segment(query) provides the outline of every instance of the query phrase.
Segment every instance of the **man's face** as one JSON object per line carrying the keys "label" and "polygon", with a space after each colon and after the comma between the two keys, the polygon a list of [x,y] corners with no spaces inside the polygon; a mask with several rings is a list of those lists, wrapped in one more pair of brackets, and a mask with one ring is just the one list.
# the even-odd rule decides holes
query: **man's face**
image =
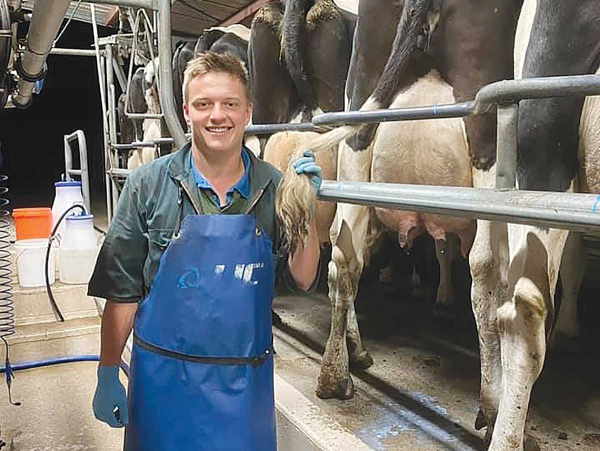
{"label": "man's face", "polygon": [[184,107],[184,115],[187,123],[192,133],[193,144],[202,152],[239,152],[243,141],[244,129],[251,117],[252,106],[247,97],[244,86],[240,80],[230,74],[222,72],[210,72],[190,81],[188,85],[188,100]]}

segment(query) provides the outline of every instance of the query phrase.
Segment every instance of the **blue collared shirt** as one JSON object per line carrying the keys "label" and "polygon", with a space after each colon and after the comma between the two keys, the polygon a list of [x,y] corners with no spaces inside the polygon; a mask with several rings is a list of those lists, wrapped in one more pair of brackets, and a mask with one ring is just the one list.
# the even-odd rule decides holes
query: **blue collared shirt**
{"label": "blue collared shirt", "polygon": [[190,163],[193,173],[194,179],[198,188],[206,191],[217,207],[223,208],[231,203],[234,191],[238,191],[241,196],[246,200],[249,198],[250,190],[249,176],[250,172],[250,158],[246,150],[243,146],[242,149],[241,154],[244,167],[244,172],[240,180],[233,185],[226,193],[226,205],[221,207],[219,198],[211,185],[198,170],[195,166],[191,151],[190,154]]}

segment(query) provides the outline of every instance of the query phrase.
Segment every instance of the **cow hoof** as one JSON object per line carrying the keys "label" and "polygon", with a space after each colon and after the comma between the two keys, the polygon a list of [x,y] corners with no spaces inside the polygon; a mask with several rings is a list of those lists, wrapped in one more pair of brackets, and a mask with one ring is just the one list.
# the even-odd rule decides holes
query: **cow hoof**
{"label": "cow hoof", "polygon": [[488,421],[481,409],[479,409],[477,415],[474,426],[476,431],[478,431],[487,426],[488,426]]}
{"label": "cow hoof", "polygon": [[456,309],[454,304],[448,305],[438,302],[434,303],[433,313],[434,317],[442,321],[447,322],[451,322],[455,319],[456,315]]}
{"label": "cow hoof", "polygon": [[354,394],[354,390],[353,383],[351,378],[347,378],[342,380],[338,382],[332,387],[325,386],[319,382],[319,385],[316,391],[317,396],[322,399],[331,399],[333,398],[341,400],[347,400],[352,398]]}
{"label": "cow hoof", "polygon": [[353,369],[357,369],[364,370],[372,366],[374,362],[370,355],[367,351],[363,351],[356,356],[350,355],[350,365]]}

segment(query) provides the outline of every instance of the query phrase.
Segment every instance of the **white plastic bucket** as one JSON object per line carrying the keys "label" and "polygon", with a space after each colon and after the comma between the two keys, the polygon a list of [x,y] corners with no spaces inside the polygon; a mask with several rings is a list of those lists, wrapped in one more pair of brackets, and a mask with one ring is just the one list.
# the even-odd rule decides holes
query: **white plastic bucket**
{"label": "white plastic bucket", "polygon": [[[48,243],[48,239],[28,239],[16,241],[14,245],[15,253],[15,260],[17,268],[18,280],[20,286],[26,288],[42,287],[46,285],[45,274],[45,259]],[[53,253],[51,252],[49,263],[49,281],[51,285],[55,280],[55,266]]]}
{"label": "white plastic bucket", "polygon": [[67,284],[87,284],[89,281],[93,272],[98,252],[98,239],[93,227],[93,215],[76,215],[65,217],[66,226],[65,231],[58,253],[58,261],[60,281]]}

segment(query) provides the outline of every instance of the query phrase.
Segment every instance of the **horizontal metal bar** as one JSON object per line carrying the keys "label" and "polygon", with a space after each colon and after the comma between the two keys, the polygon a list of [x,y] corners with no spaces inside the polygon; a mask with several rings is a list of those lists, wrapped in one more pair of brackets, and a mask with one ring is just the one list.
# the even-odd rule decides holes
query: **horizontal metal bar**
{"label": "horizontal metal bar", "polygon": [[467,116],[474,113],[474,102],[470,101],[455,104],[437,105],[420,107],[404,108],[365,111],[335,112],[321,114],[313,117],[312,122],[315,125],[325,125],[359,123],[377,123],[391,121],[419,120],[432,119],[462,117]]}
{"label": "horizontal metal bar", "polygon": [[71,169],[67,171],[69,175],[81,175],[82,173],[82,171],[77,169]]}
{"label": "horizontal metal bar", "polygon": [[541,98],[579,96],[596,95],[600,94],[600,75],[575,75],[571,76],[543,77],[517,80],[506,80],[488,84],[480,89],[476,96],[475,103],[476,114],[486,112],[492,104],[500,104],[517,103],[519,100]]}
{"label": "horizontal metal bar", "polygon": [[[53,55],[74,56],[82,56],[95,57],[96,55],[95,50],[80,49],[58,48],[52,48],[49,53]],[[100,53],[103,54],[105,50],[100,50]]]}
{"label": "horizontal metal bar", "polygon": [[420,120],[459,117],[487,113],[493,105],[516,103],[524,99],[595,95],[600,95],[600,75],[577,75],[569,76],[533,78],[518,80],[506,80],[492,83],[481,88],[473,101],[443,105],[363,111],[336,112],[320,114],[312,118],[313,125],[336,125],[356,123],[378,123],[390,121]]}
{"label": "horizontal metal bar", "polygon": [[167,144],[171,144],[175,141],[171,138],[168,137],[164,138],[160,138],[156,140],[152,141],[144,142],[137,142],[118,144],[112,144],[111,147],[117,150],[128,150],[140,148],[145,147],[153,147]]}
{"label": "horizontal metal bar", "polygon": [[161,119],[163,118],[163,114],[161,113],[125,113],[126,117],[133,119]]}
{"label": "horizontal metal bar", "polygon": [[245,133],[254,135],[269,134],[285,131],[308,131],[321,132],[325,131],[320,127],[316,127],[313,123],[309,122],[303,123],[292,123],[270,124],[256,124],[250,125],[245,127]]}
{"label": "horizontal metal bar", "polygon": [[[251,135],[269,134],[284,131],[323,131],[323,128],[319,127],[315,127],[312,123],[295,123],[293,124],[262,124],[246,126],[245,129],[245,133]],[[160,145],[173,143],[173,138],[161,138],[155,141],[139,142],[134,142],[126,144],[113,144],[112,147],[118,150],[126,150],[143,147],[150,147]],[[185,136],[188,141],[191,137],[191,133],[186,133]],[[143,115],[129,114],[129,116],[141,116]]]}
{"label": "horizontal metal bar", "polygon": [[599,195],[509,190],[497,190],[439,186],[406,185],[382,183],[324,181],[318,194],[319,200],[324,200],[377,207],[457,216],[546,227],[560,228],[586,232],[600,232],[600,199]]}
{"label": "horizontal metal bar", "polygon": [[107,171],[107,174],[112,177],[125,178],[127,178],[132,171],[133,170],[125,169],[120,169],[116,168]]}
{"label": "horizontal metal bar", "polygon": [[123,6],[143,8],[155,10],[158,10],[158,2],[155,0],[85,0],[85,3],[107,4]]}

